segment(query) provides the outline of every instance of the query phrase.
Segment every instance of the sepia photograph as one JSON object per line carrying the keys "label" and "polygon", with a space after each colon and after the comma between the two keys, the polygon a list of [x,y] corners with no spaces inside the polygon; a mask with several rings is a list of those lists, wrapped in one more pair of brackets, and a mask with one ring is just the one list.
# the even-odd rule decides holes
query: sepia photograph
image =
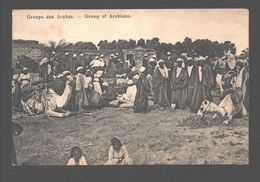
{"label": "sepia photograph", "polygon": [[12,166],[53,166],[126,165],[247,165],[249,161],[249,16],[248,9],[227,9],[66,9],[13,9],[12,14],[12,88],[12,136],[10,156]]}

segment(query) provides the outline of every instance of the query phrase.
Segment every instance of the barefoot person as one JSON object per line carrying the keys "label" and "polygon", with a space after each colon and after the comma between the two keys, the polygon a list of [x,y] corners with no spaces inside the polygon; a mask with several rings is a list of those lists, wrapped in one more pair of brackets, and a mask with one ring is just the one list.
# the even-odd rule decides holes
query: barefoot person
{"label": "barefoot person", "polygon": [[77,146],[76,146],[72,148],[70,152],[70,158],[68,162],[67,161],[67,165],[87,165],[87,162],[85,158],[82,154],[82,153],[81,149]]}
{"label": "barefoot person", "polygon": [[118,138],[114,137],[111,141],[112,145],[110,147],[109,152],[108,156],[109,154],[108,161],[104,164],[107,165],[131,165],[133,164],[132,159],[130,159],[126,148],[124,144],[123,146],[121,142]]}

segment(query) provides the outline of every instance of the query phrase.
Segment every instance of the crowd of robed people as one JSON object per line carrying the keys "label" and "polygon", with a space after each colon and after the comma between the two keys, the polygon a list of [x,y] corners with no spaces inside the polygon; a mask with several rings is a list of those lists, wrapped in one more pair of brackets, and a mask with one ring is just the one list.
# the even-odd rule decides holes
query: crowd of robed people
{"label": "crowd of robed people", "polygon": [[[58,57],[54,51],[51,58],[44,57],[39,64],[39,76],[42,83],[56,83],[50,84],[58,94],[62,94],[65,86],[65,77],[68,75],[73,75],[76,83],[67,109],[74,111],[82,111],[89,108],[96,108],[108,106],[133,108],[135,112],[146,112],[150,111],[149,104],[149,100],[153,101],[154,108],[158,108],[162,109],[169,108],[172,110],[190,108],[191,112],[197,112],[202,101],[206,99],[212,101],[211,91],[218,87],[222,98],[233,88],[238,88],[243,89],[244,96],[248,88],[248,60],[236,59],[235,56],[229,53],[223,57],[210,60],[206,57],[198,55],[194,56],[188,53],[184,53],[174,59],[169,51],[164,59],[157,59],[156,55],[149,55],[145,54],[142,61],[142,67],[138,68],[136,65],[135,60],[131,59],[125,61],[118,53],[110,55],[109,59],[105,61],[103,55],[96,56],[92,59],[87,59],[84,54],[67,53],[62,57]],[[32,83],[31,75],[27,67],[21,68],[19,61],[14,69],[13,81],[17,88],[16,93],[13,99],[13,105],[19,107],[21,96],[27,94],[28,88]],[[105,79],[107,78],[122,78],[127,85],[126,93],[122,94],[115,94],[114,85],[110,85]],[[226,74],[233,78],[231,83],[227,87],[224,79]]]}
{"label": "crowd of robed people", "polygon": [[163,109],[168,107],[173,111],[176,109],[181,109],[190,108],[191,112],[197,112],[203,100],[213,101],[212,92],[218,86],[220,94],[220,100],[228,94],[235,91],[237,89],[241,89],[244,96],[248,95],[248,68],[249,64],[247,59],[236,59],[235,56],[230,53],[226,53],[225,56],[210,61],[207,57],[199,56],[191,56],[187,53],[182,54],[176,59],[173,58],[170,52],[167,53],[167,58],[156,60],[156,56],[149,59],[146,55],[144,56],[143,65],[139,70],[140,76],[136,84],[137,88],[137,92],[134,104],[134,112],[145,112],[149,111],[149,103],[148,105],[149,96],[152,96],[154,106]]}
{"label": "crowd of robed people", "polygon": [[[127,60],[129,64],[125,70],[124,68],[122,58],[118,58],[118,54],[111,54],[108,62],[103,60],[103,55],[97,56],[88,62],[84,61],[75,61],[76,65],[72,66],[61,59],[57,59],[54,52],[52,58],[44,57],[39,64],[39,75],[43,83],[50,83],[55,80],[53,87],[57,86],[56,91],[61,93],[64,88],[64,84],[66,75],[73,75],[75,78],[75,85],[72,98],[70,103],[68,109],[81,111],[93,106],[98,107],[111,106],[115,106],[131,108],[136,112],[142,112],[146,113],[150,111],[148,101],[152,100],[155,108],[157,107],[161,109],[169,108],[172,110],[190,108],[191,112],[197,112],[201,103],[204,99],[212,100],[211,91],[218,87],[221,99],[227,94],[234,89],[241,89],[245,95],[248,94],[248,71],[249,63],[247,59],[236,59],[234,55],[228,54],[220,58],[216,58],[211,62],[207,57],[199,56],[189,56],[189,54],[182,54],[175,60],[169,51],[166,58],[157,60],[156,55],[144,55],[141,67],[138,70],[134,60]],[[28,68],[22,67],[18,61],[14,71],[13,82],[17,88],[13,98],[13,105],[19,107],[19,100],[25,89],[32,85],[32,77]],[[107,165],[131,165],[133,162],[129,156],[125,146],[121,142],[118,138],[113,138],[109,149]],[[110,84],[102,79],[107,78],[120,78],[121,76],[128,85],[125,93],[116,95]],[[67,165],[88,165],[87,161],[79,147],[76,146],[71,149],[71,155]],[[71,58],[77,58],[77,55],[73,54]],[[225,83],[228,77],[228,84]],[[81,53],[80,57],[85,57]],[[60,85],[56,82],[64,83]],[[66,53],[65,57],[70,54]],[[60,67],[56,68],[57,64]]]}

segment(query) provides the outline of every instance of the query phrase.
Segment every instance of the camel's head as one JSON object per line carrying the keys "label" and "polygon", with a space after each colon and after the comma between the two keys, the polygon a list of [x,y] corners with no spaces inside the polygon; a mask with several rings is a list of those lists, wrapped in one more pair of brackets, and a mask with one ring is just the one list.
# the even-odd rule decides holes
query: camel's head
{"label": "camel's head", "polygon": [[74,75],[66,75],[65,80],[66,78],[66,84],[70,85],[68,86],[73,86],[75,84],[75,80],[73,76]]}
{"label": "camel's head", "polygon": [[204,100],[201,104],[201,105],[197,113],[197,115],[199,118],[203,118],[204,117],[204,113],[208,111],[209,107],[211,102],[207,100]]}

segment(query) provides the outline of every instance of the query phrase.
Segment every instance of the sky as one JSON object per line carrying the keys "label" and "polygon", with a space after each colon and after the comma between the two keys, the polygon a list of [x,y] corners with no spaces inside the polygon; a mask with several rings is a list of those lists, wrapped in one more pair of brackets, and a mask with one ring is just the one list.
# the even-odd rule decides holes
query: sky
{"label": "sky", "polygon": [[[237,49],[237,53],[249,46],[249,11],[246,9],[148,9],[141,9],[137,10],[133,9],[112,9],[94,10],[85,9],[83,10],[13,10],[13,39],[36,40],[47,45],[49,40],[57,42],[63,38],[68,42],[74,43],[80,41],[90,41],[97,45],[100,40],[106,40],[110,41],[114,40],[123,39],[129,40],[130,39],[139,40],[140,38],[149,39],[156,37],[160,38],[160,42],[171,43],[175,43],[178,41],[183,41],[185,37],[190,37],[193,41],[197,39],[208,39],[221,42],[228,40],[236,44]],[[128,15],[128,18],[109,18],[110,13],[112,15]],[[58,15],[63,16],[71,16],[74,18],[57,18]],[[54,16],[54,19],[47,19],[46,15]],[[38,16],[42,16],[42,19],[34,19]],[[105,14],[107,18],[102,18]]]}

